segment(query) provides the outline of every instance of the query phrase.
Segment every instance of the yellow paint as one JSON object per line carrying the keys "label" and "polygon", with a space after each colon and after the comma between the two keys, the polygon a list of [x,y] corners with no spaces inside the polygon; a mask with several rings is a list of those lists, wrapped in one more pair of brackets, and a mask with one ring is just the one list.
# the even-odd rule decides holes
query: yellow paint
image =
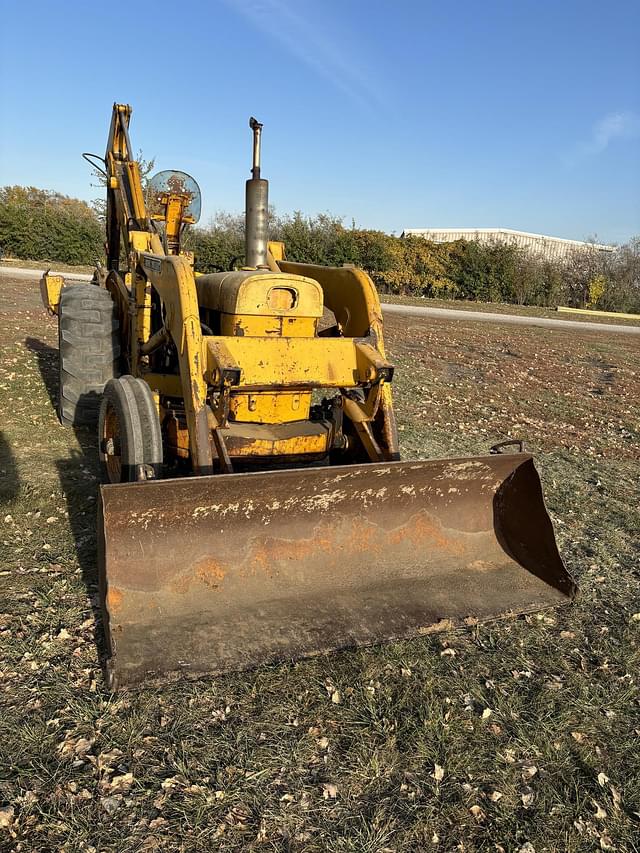
{"label": "yellow paint", "polygon": [[183,396],[181,380],[179,375],[175,374],[162,374],[150,372],[145,372],[140,374],[154,392],[164,396],[177,397],[179,398]]}
{"label": "yellow paint", "polygon": [[221,314],[220,325],[221,334],[227,336],[242,336],[263,337],[267,336],[311,338],[315,336],[318,321],[313,317],[273,316],[267,316],[240,314]]}
{"label": "yellow paint", "polygon": [[378,294],[370,277],[362,270],[352,267],[325,267],[317,265],[295,263],[288,261],[281,261],[277,264],[282,271],[315,279],[321,287],[324,295],[324,305],[333,312],[345,336],[350,337],[363,337],[374,334],[379,352],[384,358],[384,351],[382,329],[382,315]]}
{"label": "yellow paint", "polygon": [[57,314],[60,300],[60,294],[64,284],[63,276],[48,273],[44,273],[40,281],[40,288],[41,298],[45,309],[49,313],[53,315]]}
{"label": "yellow paint", "polygon": [[[323,315],[323,291],[318,282],[307,276],[263,272],[257,273],[251,270],[240,270],[203,276],[197,278],[198,300],[201,306],[226,314],[263,316],[318,317]],[[294,297],[293,302],[278,306],[277,291],[289,290]]]}
{"label": "yellow paint", "polygon": [[273,260],[277,262],[285,259],[285,243],[280,241],[268,241],[267,248],[268,253],[270,254]]}
{"label": "yellow paint", "polygon": [[323,388],[355,387],[359,384],[377,380],[381,368],[391,366],[378,356],[372,359],[373,348],[359,343],[350,338],[210,337],[203,337],[203,356],[206,360],[207,379],[215,385],[224,371],[241,368],[239,387],[274,388],[280,389],[296,387]]}
{"label": "yellow paint", "polygon": [[249,394],[232,394],[229,406],[231,420],[253,423],[261,423],[270,424],[304,420],[308,420],[311,402],[311,391],[291,392],[284,391],[279,393],[267,392],[256,392]]}
{"label": "yellow paint", "polygon": [[630,314],[619,312],[612,312],[587,309],[582,309],[558,306],[556,311],[566,313],[616,318],[627,320],[640,320],[640,314]]}
{"label": "yellow paint", "polygon": [[304,425],[299,423],[286,423],[273,425],[257,424],[237,424],[231,423],[222,431],[231,457],[299,455],[307,454],[324,455],[328,452],[331,438],[331,432],[323,424],[306,422]]}
{"label": "yellow paint", "polygon": [[136,275],[135,293],[137,332],[137,343],[145,343],[150,337],[151,323],[151,286],[144,276]]}
{"label": "yellow paint", "polygon": [[129,233],[131,247],[137,252],[144,252],[151,251],[152,235],[148,232],[131,230]]}
{"label": "yellow paint", "polygon": [[296,455],[304,455],[308,454],[323,455],[328,452],[327,435],[317,435],[307,436],[303,435],[284,439],[248,439],[246,444],[234,446],[233,439],[228,440],[230,454],[233,458],[240,457],[267,456]]}

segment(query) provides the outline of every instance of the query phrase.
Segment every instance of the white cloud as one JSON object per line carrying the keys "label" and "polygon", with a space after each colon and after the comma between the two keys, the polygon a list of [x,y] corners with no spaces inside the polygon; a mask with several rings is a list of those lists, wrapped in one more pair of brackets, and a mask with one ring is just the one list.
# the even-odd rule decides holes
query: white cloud
{"label": "white cloud", "polygon": [[596,123],[593,128],[591,138],[585,146],[585,154],[597,154],[603,152],[613,142],[619,139],[632,139],[640,136],[640,116],[630,111],[608,113]]}
{"label": "white cloud", "polygon": [[[326,30],[326,19],[312,20],[301,13],[301,4],[292,5],[284,0],[226,0],[227,4],[250,23],[270,38],[280,43],[287,52],[300,62],[306,65],[354,101],[362,105],[381,101],[380,96],[372,82],[368,72],[354,56],[353,46],[340,36],[337,30],[330,32]],[[324,25],[324,32],[320,25],[321,21]]]}

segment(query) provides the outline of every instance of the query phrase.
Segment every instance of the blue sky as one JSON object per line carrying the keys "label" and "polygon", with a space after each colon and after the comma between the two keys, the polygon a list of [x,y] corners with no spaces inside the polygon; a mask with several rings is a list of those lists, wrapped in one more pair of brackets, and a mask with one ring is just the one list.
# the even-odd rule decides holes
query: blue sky
{"label": "blue sky", "polygon": [[0,183],[30,184],[84,198],[95,196],[81,151],[103,152],[113,100],[133,104],[132,141],[161,168],[180,168],[192,173],[202,187],[205,220],[216,210],[241,211],[250,155],[249,114],[264,122],[263,174],[271,180],[270,199],[278,211],[330,212],[362,226],[398,233],[405,227],[508,227],[579,239],[595,234],[600,240],[621,242],[640,232],[640,4],[635,0],[511,0],[394,3],[381,0],[195,0],[178,4],[161,0],[112,5],[72,0],[53,2],[2,0],[0,43]]}

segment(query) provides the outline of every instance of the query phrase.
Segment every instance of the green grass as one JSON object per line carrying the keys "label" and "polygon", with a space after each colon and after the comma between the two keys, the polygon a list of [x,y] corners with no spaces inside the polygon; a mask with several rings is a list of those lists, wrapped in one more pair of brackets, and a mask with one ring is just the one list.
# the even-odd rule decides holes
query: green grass
{"label": "green grass", "polygon": [[52,406],[56,378],[55,323],[34,309],[26,282],[0,286],[0,408],[3,413],[0,455],[0,849],[20,851],[377,851],[532,851],[639,850],[640,829],[640,590],[638,526],[640,355],[639,344],[598,334],[574,335],[539,329],[508,329],[486,325],[459,333],[456,324],[391,317],[387,323],[389,350],[397,366],[395,396],[406,457],[475,453],[515,432],[534,449],[561,550],[582,591],[574,605],[559,610],[393,644],[194,682],[180,682],[113,696],[105,690],[98,662],[99,625],[95,623],[95,501],[97,485],[93,438],[59,427]]}

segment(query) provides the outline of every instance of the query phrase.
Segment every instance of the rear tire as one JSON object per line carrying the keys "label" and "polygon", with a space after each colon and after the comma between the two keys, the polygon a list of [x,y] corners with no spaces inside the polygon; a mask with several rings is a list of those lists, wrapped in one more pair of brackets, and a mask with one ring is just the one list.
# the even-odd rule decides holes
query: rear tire
{"label": "rear tire", "polygon": [[99,413],[98,436],[99,452],[103,483],[135,482],[161,478],[163,455],[161,428],[153,395],[147,383],[129,374],[116,379],[110,380],[105,387]]}
{"label": "rear tire", "polygon": [[117,375],[120,352],[119,327],[115,304],[109,292],[95,285],[84,284],[66,286],[61,291],[59,309],[59,390],[58,415],[62,424],[73,426],[93,426],[97,423],[100,400],[105,384]]}

